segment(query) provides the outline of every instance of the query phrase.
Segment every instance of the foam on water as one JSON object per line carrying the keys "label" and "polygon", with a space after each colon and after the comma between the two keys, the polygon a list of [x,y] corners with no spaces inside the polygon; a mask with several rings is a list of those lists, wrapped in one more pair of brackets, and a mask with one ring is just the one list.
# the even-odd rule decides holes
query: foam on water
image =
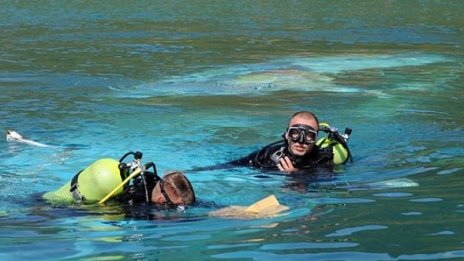
{"label": "foam on water", "polygon": [[421,53],[401,53],[397,54],[361,55],[346,55],[322,57],[309,57],[301,56],[278,58],[265,63],[229,66],[197,72],[189,75],[171,76],[164,80],[151,83],[144,83],[134,87],[124,88],[110,88],[113,90],[119,92],[118,96],[141,97],[149,97],[163,95],[260,95],[277,91],[334,92],[344,93],[357,92],[368,92],[373,91],[373,95],[383,95],[374,90],[367,90],[359,87],[338,85],[334,82],[335,76],[342,73],[373,69],[383,69],[424,66],[429,64],[446,62],[451,60],[445,56]]}
{"label": "foam on water", "polygon": [[430,64],[447,62],[452,60],[442,55],[440,55],[421,53],[400,53],[396,54],[364,55],[344,55],[329,57],[314,57],[294,59],[295,58],[286,58],[282,59],[282,63],[303,68],[316,73],[327,74],[336,74],[348,71],[352,71],[372,69],[396,68],[410,66],[422,66]]}

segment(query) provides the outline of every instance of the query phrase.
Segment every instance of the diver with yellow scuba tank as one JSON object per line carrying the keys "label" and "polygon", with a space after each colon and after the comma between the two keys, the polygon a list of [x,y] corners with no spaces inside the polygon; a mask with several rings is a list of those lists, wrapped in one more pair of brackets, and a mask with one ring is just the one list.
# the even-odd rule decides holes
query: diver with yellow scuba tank
{"label": "diver with yellow scuba tank", "polygon": [[[166,207],[183,211],[187,205],[192,205],[196,200],[193,188],[189,180],[180,172],[172,172],[165,174],[162,179],[158,176],[155,164],[152,162],[141,164],[142,152],[127,152],[119,161],[108,158],[98,160],[79,172],[67,183],[57,190],[45,193],[42,198],[53,204],[68,204],[72,203],[83,204],[103,204],[112,199],[132,206],[138,203],[152,203]],[[231,206],[211,211],[208,215],[213,217],[234,218],[262,218],[275,216],[290,208],[280,204],[273,194],[248,206]],[[134,155],[134,160],[128,164],[123,162],[128,155]],[[154,171],[149,171],[150,167]]]}
{"label": "diver with yellow scuba tank", "polygon": [[[340,134],[336,128],[331,127],[325,123],[320,123],[315,114],[308,111],[300,111],[293,114],[290,119],[286,130],[282,136],[283,140],[269,144],[263,148],[253,152],[246,156],[226,163],[208,167],[201,167],[193,169],[196,171],[231,168],[239,166],[247,166],[265,170],[276,170],[288,174],[302,172],[306,172],[317,167],[323,167],[332,168],[337,165],[343,164],[352,158],[347,143],[352,130],[347,128],[344,134]],[[326,132],[328,136],[318,140],[318,135],[320,131]]]}
{"label": "diver with yellow scuba tank", "polygon": [[[156,166],[152,161],[146,164],[142,164],[141,161],[143,155],[140,151],[126,153],[119,161],[109,158],[100,159],[94,162],[86,168],[77,173],[70,181],[56,191],[45,193],[42,197],[52,203],[96,203],[103,204],[113,198],[131,204],[142,202],[167,205],[172,206],[183,206],[195,203],[195,194],[192,186],[189,180],[180,172],[173,172],[165,174],[162,178],[157,175]],[[129,163],[123,162],[128,155],[133,155],[134,159]]]}
{"label": "diver with yellow scuba tank", "polygon": [[[240,159],[230,162],[232,165],[246,165],[262,169],[277,170],[286,173],[294,173],[312,169],[315,167],[331,167],[344,163],[351,158],[351,154],[347,145],[347,141],[351,133],[351,129],[346,129],[344,134],[340,134],[337,129],[330,127],[328,124],[320,123],[316,115],[308,111],[300,111],[292,115],[289,121],[288,126],[285,132],[282,136],[283,140],[271,144]],[[319,130],[328,133],[327,137],[318,140],[318,136]]]}

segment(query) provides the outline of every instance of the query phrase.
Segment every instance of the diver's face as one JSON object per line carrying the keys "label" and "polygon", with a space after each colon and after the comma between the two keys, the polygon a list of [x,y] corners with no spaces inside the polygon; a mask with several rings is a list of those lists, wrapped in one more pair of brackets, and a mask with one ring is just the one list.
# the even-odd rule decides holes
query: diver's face
{"label": "diver's face", "polygon": [[[289,136],[289,132],[288,131],[285,133],[285,137],[288,143],[288,148],[291,153],[296,156],[303,156],[311,152],[314,147],[315,142],[309,143],[305,141],[307,140],[303,139],[299,139],[297,140],[293,139]],[[288,128],[290,128],[296,126],[301,126],[305,125],[311,128],[315,131],[317,132],[318,130],[318,126],[317,122],[313,119],[309,119],[303,118],[297,116],[290,120]],[[318,137],[314,137],[315,140]]]}
{"label": "diver's face", "polygon": [[161,192],[160,185],[159,181],[155,186],[152,192],[151,199],[152,203],[159,204],[165,204],[167,201],[163,194]]}

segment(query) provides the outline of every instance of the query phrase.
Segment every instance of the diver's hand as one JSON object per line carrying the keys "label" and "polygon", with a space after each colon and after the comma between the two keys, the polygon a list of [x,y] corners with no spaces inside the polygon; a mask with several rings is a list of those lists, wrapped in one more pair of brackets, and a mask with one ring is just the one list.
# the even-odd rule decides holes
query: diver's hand
{"label": "diver's hand", "polygon": [[295,172],[299,170],[293,166],[293,164],[288,156],[284,156],[286,157],[282,157],[277,165],[280,171],[285,172],[289,174],[293,172]]}

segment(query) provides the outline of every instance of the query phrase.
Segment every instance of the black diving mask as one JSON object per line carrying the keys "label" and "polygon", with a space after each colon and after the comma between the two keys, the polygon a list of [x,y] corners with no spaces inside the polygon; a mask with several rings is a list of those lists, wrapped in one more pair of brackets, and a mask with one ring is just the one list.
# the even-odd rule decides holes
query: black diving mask
{"label": "black diving mask", "polygon": [[317,132],[315,129],[308,125],[301,124],[297,124],[292,126],[287,129],[288,137],[294,142],[296,142],[304,144],[313,144],[316,142],[317,138]]}

